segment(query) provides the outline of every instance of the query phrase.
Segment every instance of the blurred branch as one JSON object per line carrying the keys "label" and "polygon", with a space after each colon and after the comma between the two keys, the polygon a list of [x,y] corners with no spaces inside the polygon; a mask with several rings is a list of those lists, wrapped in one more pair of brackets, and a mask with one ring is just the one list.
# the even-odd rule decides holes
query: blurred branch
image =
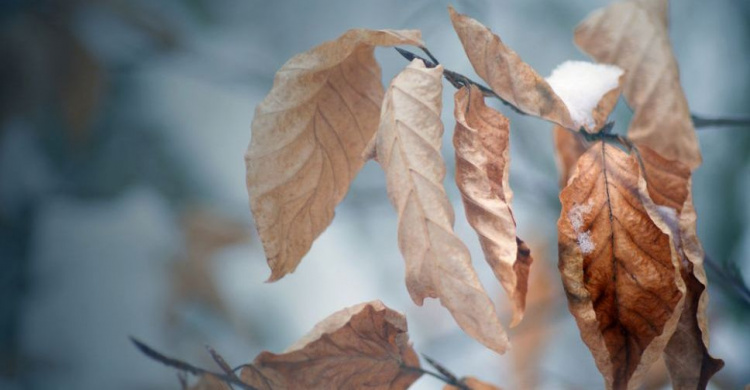
{"label": "blurred branch", "polygon": [[181,371],[190,373],[197,376],[202,375],[212,375],[222,380],[231,385],[235,385],[246,390],[258,390],[253,387],[237,379],[236,375],[229,376],[229,375],[213,372],[194,366],[190,364],[164,355],[131,336],[130,339],[137,348],[144,354],[150,358],[159,362],[167,366],[175,368]]}
{"label": "blurred branch", "polygon": [[731,295],[736,295],[744,304],[750,307],[750,289],[745,283],[738,269],[730,269],[726,265],[722,266],[718,264],[709,256],[705,254],[704,261],[710,270],[721,279],[720,285],[726,288],[731,287],[727,293],[735,292]]}
{"label": "blurred branch", "polygon": [[697,129],[713,127],[750,127],[750,117],[735,117],[713,118],[707,118],[694,114],[690,114],[695,128]]}

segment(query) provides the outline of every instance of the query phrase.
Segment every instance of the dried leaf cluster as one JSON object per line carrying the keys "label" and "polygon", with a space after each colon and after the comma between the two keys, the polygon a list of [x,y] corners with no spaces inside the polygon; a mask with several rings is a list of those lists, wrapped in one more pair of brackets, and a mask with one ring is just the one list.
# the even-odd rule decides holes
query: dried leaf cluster
{"label": "dried leaf cluster", "polygon": [[[724,363],[708,355],[706,278],[690,188],[690,174],[701,162],[700,152],[667,33],[667,0],[626,0],[590,14],[575,30],[575,42],[598,62],[617,66],[624,71],[591,109],[590,122],[575,121],[570,108],[550,84],[486,26],[449,8],[452,24],[477,74],[490,86],[484,89],[432,62],[415,59],[384,88],[373,52],[377,46],[411,45],[424,48],[419,31],[354,30],[289,60],[278,72],[269,95],[257,107],[252,126],[252,140],[246,154],[247,182],[253,216],[275,281],[294,271],[313,243],[333,220],[335,207],[343,200],[353,179],[368,159],[374,158],[385,173],[388,196],[398,216],[398,245],[406,265],[406,286],[414,302],[421,306],[425,298],[437,298],[466,333],[499,354],[509,349],[508,336],[474,268],[467,247],[454,231],[454,211],[443,184],[447,168],[440,152],[444,127],[441,120],[443,76],[459,87],[454,97],[456,181],[468,221],[477,234],[486,260],[508,296],[512,310],[511,326],[519,325],[524,315],[532,259],[529,248],[518,235],[511,203],[509,143],[510,123],[504,115],[485,104],[485,96],[497,97],[520,111],[552,122],[560,175],[559,268],[570,309],[609,389],[638,389],[649,367],[663,356],[675,389],[703,388]],[[419,361],[408,341],[404,317],[374,301],[335,313],[282,355],[264,352],[241,370],[238,379],[254,388],[406,388],[420,376]],[[635,114],[626,137],[612,135],[606,121],[622,93]],[[478,389],[497,388],[471,377],[450,385]],[[217,388],[205,384],[215,379],[205,376],[197,388]]]}

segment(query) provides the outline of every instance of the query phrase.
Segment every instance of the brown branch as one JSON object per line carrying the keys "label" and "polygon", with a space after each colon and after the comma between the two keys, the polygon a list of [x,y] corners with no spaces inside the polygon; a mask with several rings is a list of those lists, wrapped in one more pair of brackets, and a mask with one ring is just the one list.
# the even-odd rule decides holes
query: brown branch
{"label": "brown branch", "polygon": [[164,355],[143,343],[131,336],[130,339],[137,348],[144,354],[150,358],[159,362],[169,367],[175,368],[181,371],[190,373],[196,376],[205,375],[212,375],[222,380],[231,385],[235,385],[246,390],[259,390],[237,379],[236,375],[232,376],[203,369],[182,361]]}

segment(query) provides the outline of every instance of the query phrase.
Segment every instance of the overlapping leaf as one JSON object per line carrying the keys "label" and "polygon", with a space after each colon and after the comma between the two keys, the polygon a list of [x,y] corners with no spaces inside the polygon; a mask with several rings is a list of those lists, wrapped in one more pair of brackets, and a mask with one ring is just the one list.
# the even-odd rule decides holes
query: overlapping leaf
{"label": "overlapping leaf", "polygon": [[252,212],[272,273],[269,280],[276,280],[293,271],[312,244],[333,219],[335,206],[343,199],[351,182],[364,163],[361,153],[377,129],[383,93],[380,71],[373,54],[374,47],[421,43],[420,33],[416,31],[366,30],[349,30],[339,38],[292,58],[277,72],[272,89],[256,109],[252,125],[252,139],[246,154],[247,184]]}
{"label": "overlapping leaf", "polygon": [[458,13],[451,6],[449,10],[452,23],[468,57],[477,74],[488,83],[493,91],[506,101],[511,103],[525,113],[541,117],[568,128],[577,130],[577,126],[572,119],[565,104],[555,93],[545,80],[530,66],[521,60],[517,53],[505,45],[497,35],[493,34],[491,30],[472,18]]}
{"label": "overlapping leaf", "polygon": [[679,389],[705,389],[710,378],[723,367],[723,360],[712,358],[708,352],[709,341],[708,328],[705,310],[708,302],[707,281],[703,265],[704,254],[696,233],[697,216],[694,209],[690,192],[690,172],[687,166],[678,162],[665,159],[647,147],[639,145],[639,153],[643,171],[644,183],[656,208],[653,218],[669,226],[671,236],[681,260],[680,264],[681,276],[686,286],[685,304],[676,330],[666,347],[664,357],[674,388]]}
{"label": "overlapping leaf", "polygon": [[481,285],[471,263],[469,251],[453,231],[454,213],[443,187],[445,167],[440,151],[443,126],[440,117],[442,106],[442,67],[428,68],[419,60],[415,60],[393,80],[384,99],[380,127],[376,136],[375,148],[378,161],[386,173],[386,183],[389,197],[398,214],[399,247],[406,261],[406,283],[412,299],[420,306],[427,297],[439,298],[442,305],[447,308],[464,331],[488,347],[500,353],[505,351],[508,343],[507,336],[497,317],[494,306]]}
{"label": "overlapping leaf", "polygon": [[485,258],[506,291],[512,303],[513,315],[511,326],[518,324],[524,315],[529,269],[533,260],[527,247],[516,235],[516,224],[511,208],[512,193],[509,183],[509,124],[507,118],[497,111],[485,105],[483,95],[476,86],[469,88],[462,88],[455,95],[455,112],[456,124],[453,141],[456,155],[456,182],[462,196],[467,218],[470,224],[478,234]]}
{"label": "overlapping leaf", "polygon": [[406,322],[404,316],[386,307],[379,300],[350,307],[333,314],[321,322],[308,334],[282,354],[262,352],[251,365],[244,366],[240,376],[242,381],[260,390],[291,389],[325,389],[342,388],[357,389],[361,388],[394,390],[408,388],[421,374],[406,367],[419,367],[419,359],[409,343]]}
{"label": "overlapping leaf", "polygon": [[666,158],[680,161],[694,169],[701,163],[701,156],[688,105],[679,80],[679,71],[669,40],[667,25],[668,0],[626,0],[595,11],[575,29],[575,42],[580,48],[599,62],[615,64],[626,70],[623,92],[628,103],[635,111],[628,133],[632,140],[649,146]]}
{"label": "overlapping leaf", "polygon": [[556,164],[560,175],[559,184],[561,188],[565,187],[573,173],[577,162],[580,157],[587,149],[585,141],[581,134],[572,132],[556,124],[553,129],[553,140]]}
{"label": "overlapping leaf", "polygon": [[592,146],[579,160],[575,172],[561,193],[562,211],[558,222],[559,242],[559,264],[570,310],[576,319],[584,342],[589,346],[609,388],[617,389],[636,388],[643,374],[662,352],[676,326],[682,310],[685,287],[679,272],[679,259],[668,234],[653,221],[643,202],[649,195],[639,188],[639,166],[636,158],[600,141]]}

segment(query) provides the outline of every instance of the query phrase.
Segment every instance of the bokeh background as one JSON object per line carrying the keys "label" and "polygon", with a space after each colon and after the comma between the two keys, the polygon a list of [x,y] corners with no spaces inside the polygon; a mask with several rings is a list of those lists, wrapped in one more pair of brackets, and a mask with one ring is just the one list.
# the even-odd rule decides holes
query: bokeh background
{"label": "bokeh background", "polygon": [[[378,299],[406,314],[415,348],[460,375],[474,375],[507,388],[600,389],[603,383],[566,307],[556,268],[557,175],[553,159],[550,124],[499,108],[512,119],[512,183],[519,230],[535,256],[528,316],[511,334],[515,350],[499,357],[461,333],[445,310],[432,299],[419,308],[410,301],[404,283],[404,265],[397,248],[396,215],[386,197],[383,174],[375,163],[368,163],[353,184],[331,227],[318,239],[296,272],[273,284],[264,283],[269,273],[249,210],[245,186],[243,154],[248,143],[254,107],[270,89],[275,71],[290,57],[355,27],[421,29],[428,46],[447,68],[475,77],[449,22],[445,1],[401,1],[59,0],[1,0],[0,9],[0,389],[179,389],[175,372],[140,355],[127,339],[130,334],[169,354],[201,366],[215,368],[203,345],[211,345],[235,366],[249,361],[262,350],[281,352],[325,316],[348,305]],[[750,277],[750,128],[707,128],[698,132],[705,159],[693,178],[700,237],[717,267],[709,269],[712,353],[727,362],[710,388],[735,390],[750,382],[750,303],[739,293]],[[688,100],[693,111],[710,117],[750,113],[750,3],[746,0],[680,0],[672,3],[670,31]],[[453,6],[487,24],[544,76],[566,59],[586,59],[572,44],[572,29],[591,11],[609,1],[454,0]],[[509,316],[505,297],[482,258],[478,241],[465,220],[452,175],[452,88],[446,83],[444,115],[446,130],[443,150],[449,169],[446,183],[457,214],[456,230],[469,246],[481,277],[507,323]],[[407,63],[391,49],[378,49],[385,83]],[[655,367],[647,387],[669,389],[663,368]],[[614,116],[620,131],[626,127],[630,114],[621,102]],[[424,377],[415,386],[419,389],[439,389],[442,383]]]}

